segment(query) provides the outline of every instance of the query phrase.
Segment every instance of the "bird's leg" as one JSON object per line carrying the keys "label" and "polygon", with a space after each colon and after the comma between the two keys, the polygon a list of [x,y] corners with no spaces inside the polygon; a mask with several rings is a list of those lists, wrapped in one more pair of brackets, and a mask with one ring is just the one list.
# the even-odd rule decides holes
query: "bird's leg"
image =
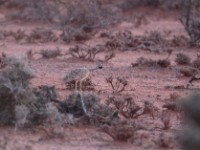
{"label": "bird's leg", "polygon": [[75,92],[77,92],[78,80],[76,80],[75,83]]}
{"label": "bird's leg", "polygon": [[80,83],[80,90],[82,93],[82,84],[83,80],[81,80]]}
{"label": "bird's leg", "polygon": [[85,114],[86,115],[87,115],[87,111],[84,101],[82,94],[82,84],[83,80],[81,80],[80,83],[80,96],[82,108]]}

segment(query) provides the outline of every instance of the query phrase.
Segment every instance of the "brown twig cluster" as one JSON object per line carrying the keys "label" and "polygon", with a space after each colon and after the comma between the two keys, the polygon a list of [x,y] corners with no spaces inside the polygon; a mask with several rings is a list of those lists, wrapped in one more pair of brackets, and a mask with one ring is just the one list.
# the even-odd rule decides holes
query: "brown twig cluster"
{"label": "brown twig cluster", "polygon": [[131,31],[127,30],[123,31],[121,31],[117,33],[114,35],[108,35],[105,37],[109,39],[107,41],[105,44],[106,47],[113,50],[122,50],[122,51],[126,50],[130,50],[134,51],[139,49],[146,50],[154,52],[159,52],[166,51],[167,47],[167,45],[170,45],[170,41],[163,38],[161,34],[157,31],[152,31],[148,32],[145,36],[134,36]]}
{"label": "brown twig cluster", "polygon": [[132,63],[132,65],[131,63],[132,67],[140,66],[147,67],[160,67],[165,68],[169,66],[170,66],[170,61],[167,59],[153,60],[149,58],[149,59],[147,58],[141,57],[137,59],[136,62],[137,63]]}
{"label": "brown twig cluster", "polygon": [[191,58],[185,54],[183,53],[178,53],[176,56],[175,62],[180,65],[189,65],[191,62]]}
{"label": "brown twig cluster", "polygon": [[88,61],[94,61],[96,58],[98,54],[103,53],[104,53],[104,59],[100,61],[108,62],[111,59],[115,57],[115,53],[112,51],[108,51],[107,48],[102,45],[92,46],[94,47],[87,46],[85,47],[76,45],[75,47],[70,48],[68,54],[69,54],[74,58],[80,59]]}
{"label": "brown twig cluster", "polygon": [[69,53],[73,58],[77,58],[85,60],[93,61],[95,59],[96,55],[102,52],[104,50],[100,48],[94,48],[88,47],[84,48],[79,46],[75,46],[75,47],[69,49]]}
{"label": "brown twig cluster", "polygon": [[20,29],[19,29],[16,31],[5,31],[7,30],[0,31],[0,40],[4,40],[8,39],[9,40],[16,40],[18,42],[35,43],[41,43],[54,42],[58,40],[58,37],[56,36],[54,32],[49,29],[40,28],[36,28],[32,30],[30,34],[25,33],[25,31],[24,31]]}
{"label": "brown twig cluster", "polygon": [[124,117],[128,119],[129,118],[133,118],[135,117],[137,112],[142,108],[138,106],[135,102],[133,98],[129,96],[109,96],[106,101],[107,102],[105,103],[113,109],[117,111]]}
{"label": "brown twig cluster", "polygon": [[107,81],[108,85],[109,83],[112,89],[112,93],[114,94],[123,92],[128,84],[128,81],[124,78],[118,77],[114,78],[111,74],[110,76],[106,78],[106,83]]}

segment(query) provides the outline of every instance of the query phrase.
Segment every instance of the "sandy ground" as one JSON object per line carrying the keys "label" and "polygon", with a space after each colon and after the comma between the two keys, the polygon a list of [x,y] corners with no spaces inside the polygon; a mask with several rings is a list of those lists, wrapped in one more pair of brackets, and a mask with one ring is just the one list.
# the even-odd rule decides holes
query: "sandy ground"
{"label": "sandy ground", "polygon": [[[191,89],[174,89],[173,86],[185,86],[189,78],[181,76],[176,69],[176,67],[162,68],[153,68],[143,67],[135,68],[131,67],[131,63],[141,56],[154,59],[164,58],[168,55],[165,53],[161,53],[157,54],[142,50],[135,51],[117,52],[115,57],[108,62],[103,64],[105,69],[99,70],[91,75],[93,81],[97,86],[95,87],[96,91],[104,91],[98,96],[102,97],[102,103],[111,92],[110,86],[105,82],[105,78],[112,74],[125,77],[128,81],[128,86],[124,92],[135,97],[136,102],[142,105],[143,101],[147,100],[154,103],[157,107],[161,108],[162,104],[170,97],[170,95],[175,93],[183,97],[191,93]],[[75,150],[102,150],[122,150],[120,149],[128,150],[132,149],[137,150],[151,149],[154,150],[158,149],[161,150],[162,148],[149,144],[141,144],[136,142],[130,143],[112,141],[114,139],[92,127],[66,127],[62,129],[65,136],[63,137],[49,139],[44,137],[45,134],[39,129],[35,129],[34,131],[23,131],[17,130],[15,133],[13,128],[1,127],[0,129],[1,133],[4,133],[9,140],[7,147],[10,149],[38,150],[36,149],[51,150],[62,150],[66,149]],[[33,85],[35,86],[47,84],[48,85],[56,85],[60,98],[62,98],[71,92],[64,90],[64,85],[62,85],[62,79],[72,68],[81,67],[91,67],[95,66],[95,62],[87,62],[65,57],[61,57],[52,59],[44,59],[36,55],[30,63],[36,77],[32,81]],[[147,32],[155,30],[161,33],[164,37],[169,38],[173,37],[173,35],[183,35],[187,36],[185,31],[178,19],[178,13],[174,12],[166,13],[160,10],[154,12],[150,9],[140,8],[140,9],[128,12],[127,12],[130,16],[136,12],[136,11],[146,15],[147,23],[135,28],[133,22],[124,22],[113,27],[111,31],[117,31],[126,29],[131,30],[134,35],[143,35]],[[42,49],[54,48],[58,47],[63,50],[63,52],[67,51],[70,45],[57,42],[53,43],[35,44],[19,43],[12,40],[0,41],[0,52],[5,52],[12,55],[23,55],[29,50],[33,50],[34,52],[38,52]],[[27,32],[36,27],[45,27],[45,25],[37,24],[19,24],[11,22],[6,22],[2,10],[0,13],[0,25],[0,30],[15,30],[22,29]],[[186,48],[177,48],[170,58],[172,65],[176,66],[174,60],[177,53],[182,52],[189,55],[194,60],[196,56],[197,50]],[[172,120],[173,120],[173,124],[170,130],[172,132],[180,129],[179,120],[178,122],[175,114]],[[88,42],[92,43],[99,42],[98,36]],[[147,116],[147,120],[152,123],[158,123]],[[4,137],[1,134],[2,142]],[[198,87],[198,82],[194,86]],[[175,149],[179,149],[177,146]]]}

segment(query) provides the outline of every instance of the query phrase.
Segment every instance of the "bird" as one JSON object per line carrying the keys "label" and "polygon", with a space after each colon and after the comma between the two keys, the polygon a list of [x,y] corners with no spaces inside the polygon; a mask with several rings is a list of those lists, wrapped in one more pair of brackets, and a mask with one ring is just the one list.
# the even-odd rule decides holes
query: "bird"
{"label": "bird", "polygon": [[75,91],[77,91],[78,85],[78,81],[79,83],[80,92],[82,89],[82,82],[88,78],[91,72],[92,72],[99,69],[103,69],[103,66],[101,64],[97,64],[94,68],[79,68],[72,70],[71,71],[71,72],[64,77],[64,81],[67,82],[75,81]]}

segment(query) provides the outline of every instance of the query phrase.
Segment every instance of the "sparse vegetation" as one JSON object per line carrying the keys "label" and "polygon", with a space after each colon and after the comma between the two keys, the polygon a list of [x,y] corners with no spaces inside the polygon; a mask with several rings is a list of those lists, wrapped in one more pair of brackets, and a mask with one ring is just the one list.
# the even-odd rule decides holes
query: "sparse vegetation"
{"label": "sparse vegetation", "polygon": [[171,126],[170,121],[170,113],[166,110],[162,112],[161,120],[163,123],[164,127],[163,128],[164,130],[168,130]]}
{"label": "sparse vegetation", "polygon": [[197,58],[192,62],[192,66],[198,69],[200,69],[200,57],[198,55]]}
{"label": "sparse vegetation", "polygon": [[189,43],[189,39],[186,37],[182,35],[177,35],[179,36],[174,35],[176,36],[173,36],[172,41],[171,39],[170,45],[174,47],[180,47],[187,46]]}
{"label": "sparse vegetation", "polygon": [[44,50],[44,49],[40,51],[40,55],[41,54],[43,58],[48,58],[46,59],[51,58],[55,58],[62,55],[61,52],[62,51],[58,48],[56,49],[48,50]]}
{"label": "sparse vegetation", "polygon": [[77,45],[74,47],[69,48],[69,52],[66,54],[70,54],[73,58],[75,58],[87,61],[95,61],[98,54],[104,53],[104,59],[100,60],[106,62],[107,62],[111,59],[115,57],[115,53],[112,51],[108,51],[106,47],[102,45],[97,45],[92,47],[88,46],[79,46]]}
{"label": "sparse vegetation", "polygon": [[183,53],[179,53],[176,55],[176,59],[175,60],[177,64],[182,65],[189,65],[191,62],[191,58],[187,55]]}
{"label": "sparse vegetation", "polygon": [[200,123],[200,119],[199,115],[200,111],[199,107],[198,107],[200,103],[200,98],[199,94],[196,94],[184,99],[182,103],[181,102],[184,113],[185,119],[186,119],[184,127],[182,133],[180,137],[180,141],[183,148],[183,149],[188,150],[193,150],[198,149],[200,148],[199,145],[200,140],[199,135],[200,129],[199,127]]}
{"label": "sparse vegetation", "polygon": [[1,98],[0,119],[0,123],[1,125],[10,124],[15,124],[17,128],[19,127],[23,127],[28,125],[30,126],[44,123],[48,117],[48,111],[50,111],[49,104],[51,97],[56,97],[56,94],[52,95],[54,92],[55,94],[54,89],[47,88],[49,87],[44,88],[44,87],[37,89],[33,89],[30,85],[30,80],[34,77],[26,61],[27,60],[22,60],[11,58],[10,57],[10,62],[7,67],[0,72],[1,87],[0,100]]}
{"label": "sparse vegetation", "polygon": [[129,118],[133,118],[137,116],[137,112],[142,108],[136,104],[133,98],[134,97],[126,96],[117,96],[111,95],[113,96],[109,96],[106,101],[106,104],[114,110],[118,112],[124,117],[128,119]]}
{"label": "sparse vegetation", "polygon": [[150,114],[151,115],[154,120],[156,116],[156,114],[159,110],[154,104],[148,101],[144,101],[144,108],[142,114]]}
{"label": "sparse vegetation", "polygon": [[187,66],[186,68],[185,66],[183,67],[178,68],[178,71],[183,75],[187,77],[191,77],[197,74],[198,72],[198,70],[196,68]]}
{"label": "sparse vegetation", "polygon": [[77,45],[77,46],[74,47],[69,49],[69,53],[72,57],[84,60],[94,61],[95,58],[97,54],[102,52],[102,49],[98,48],[97,49],[95,48],[88,47],[84,48]]}
{"label": "sparse vegetation", "polygon": [[124,78],[116,77],[115,79],[111,74],[110,76],[106,78],[106,83],[107,81],[108,85],[109,83],[112,89],[112,93],[114,94],[115,93],[119,93],[123,92],[128,84],[128,81]]}
{"label": "sparse vegetation", "polygon": [[165,68],[169,66],[170,66],[170,61],[168,59],[156,60],[149,59],[142,57],[138,58],[136,61],[136,63],[134,63],[130,64],[132,65],[132,67],[140,66],[149,67],[159,67],[157,66]]}
{"label": "sparse vegetation", "polygon": [[58,39],[54,33],[49,29],[40,28],[36,28],[34,29],[33,29],[29,36],[27,38],[27,42],[30,43],[41,43],[52,42],[56,42]]}
{"label": "sparse vegetation", "polygon": [[190,45],[193,46],[199,46],[200,38],[200,32],[199,28],[200,24],[198,17],[199,6],[200,2],[197,0],[183,0],[182,14],[182,18],[180,20],[183,25],[184,25],[185,29],[187,32],[190,38]]}

